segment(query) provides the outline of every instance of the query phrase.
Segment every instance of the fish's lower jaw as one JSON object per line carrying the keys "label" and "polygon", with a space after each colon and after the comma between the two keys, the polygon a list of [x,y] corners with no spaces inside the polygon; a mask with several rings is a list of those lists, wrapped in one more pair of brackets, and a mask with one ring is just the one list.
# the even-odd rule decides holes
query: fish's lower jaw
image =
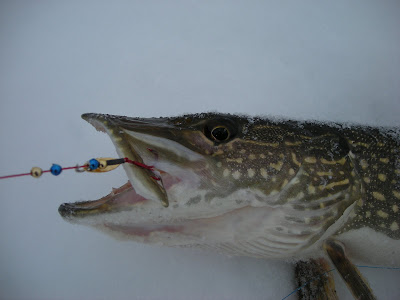
{"label": "fish's lower jaw", "polygon": [[[296,232],[294,228],[288,232],[278,231],[275,225],[276,217],[280,212],[269,208],[252,207],[248,206],[208,218],[188,219],[179,218],[171,209],[162,209],[151,200],[140,205],[135,206],[135,210],[96,215],[79,219],[76,223],[94,227],[120,240],[131,240],[143,243],[176,247],[195,247],[231,256],[244,256],[275,259],[285,259],[290,260],[302,257],[306,257],[307,253],[311,253],[313,245],[312,240],[313,235],[304,236],[301,230]],[[319,249],[312,253],[318,253]]]}

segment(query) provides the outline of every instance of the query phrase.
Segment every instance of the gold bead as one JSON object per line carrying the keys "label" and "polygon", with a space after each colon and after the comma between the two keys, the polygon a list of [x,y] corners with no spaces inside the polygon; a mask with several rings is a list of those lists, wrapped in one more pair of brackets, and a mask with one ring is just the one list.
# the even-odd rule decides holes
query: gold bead
{"label": "gold bead", "polygon": [[105,169],[107,166],[107,161],[104,159],[98,159],[99,163],[99,169]]}
{"label": "gold bead", "polygon": [[39,178],[42,174],[43,172],[41,168],[37,167],[33,167],[31,170],[31,176],[35,178]]}

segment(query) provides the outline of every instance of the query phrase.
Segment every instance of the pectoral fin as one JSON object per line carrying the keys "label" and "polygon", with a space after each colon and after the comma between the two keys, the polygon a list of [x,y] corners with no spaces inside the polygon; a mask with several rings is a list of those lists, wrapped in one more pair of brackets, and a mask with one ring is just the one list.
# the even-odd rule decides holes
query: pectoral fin
{"label": "pectoral fin", "polygon": [[298,290],[298,299],[305,300],[338,300],[336,293],[332,272],[329,272],[331,268],[326,260],[321,258],[322,259],[311,259],[307,261],[301,261],[297,262],[295,269],[295,273],[297,285],[302,288]]}
{"label": "pectoral fin", "polygon": [[325,241],[323,246],[325,250],[330,258],[332,262],[350,290],[353,295],[355,299],[370,300],[376,299],[366,280],[348,258],[345,252],[344,245],[341,243],[332,239],[330,239]]}

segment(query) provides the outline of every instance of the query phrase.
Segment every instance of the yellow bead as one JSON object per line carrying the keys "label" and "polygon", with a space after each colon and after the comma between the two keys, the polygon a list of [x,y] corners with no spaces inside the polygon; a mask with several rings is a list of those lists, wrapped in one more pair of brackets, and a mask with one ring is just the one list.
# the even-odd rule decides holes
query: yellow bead
{"label": "yellow bead", "polygon": [[33,167],[31,170],[31,176],[35,178],[39,178],[42,174],[43,172],[41,168],[37,167]]}

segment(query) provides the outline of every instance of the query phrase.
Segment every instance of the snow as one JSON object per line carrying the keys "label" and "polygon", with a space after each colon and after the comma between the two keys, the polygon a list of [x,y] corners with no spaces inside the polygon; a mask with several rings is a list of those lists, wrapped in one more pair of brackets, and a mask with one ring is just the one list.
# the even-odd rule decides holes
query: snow
{"label": "snow", "polygon": [[[400,5],[398,1],[336,1],[328,3],[308,1],[220,2],[171,1],[165,2],[52,1],[27,2],[5,1],[0,2],[0,98],[1,175],[28,172],[34,166],[48,168],[54,162],[66,167],[82,163],[93,157],[112,157],[115,150],[110,139],[79,118],[81,113],[92,112],[143,117],[154,117],[213,111],[244,114],[281,116],[292,119],[314,119],[399,127],[400,101]],[[0,181],[0,268],[0,298],[33,299],[281,299],[295,289],[291,274],[291,266],[283,262],[241,258],[230,258],[188,249],[170,249],[117,241],[92,229],[63,221],[56,210],[61,203],[99,198],[127,181],[123,168],[105,174],[78,174],[69,170],[56,177],[46,173],[39,179],[28,177]],[[383,299],[399,299],[400,272],[395,270],[363,269],[377,296]],[[339,296],[343,299],[352,299],[336,273]]]}

